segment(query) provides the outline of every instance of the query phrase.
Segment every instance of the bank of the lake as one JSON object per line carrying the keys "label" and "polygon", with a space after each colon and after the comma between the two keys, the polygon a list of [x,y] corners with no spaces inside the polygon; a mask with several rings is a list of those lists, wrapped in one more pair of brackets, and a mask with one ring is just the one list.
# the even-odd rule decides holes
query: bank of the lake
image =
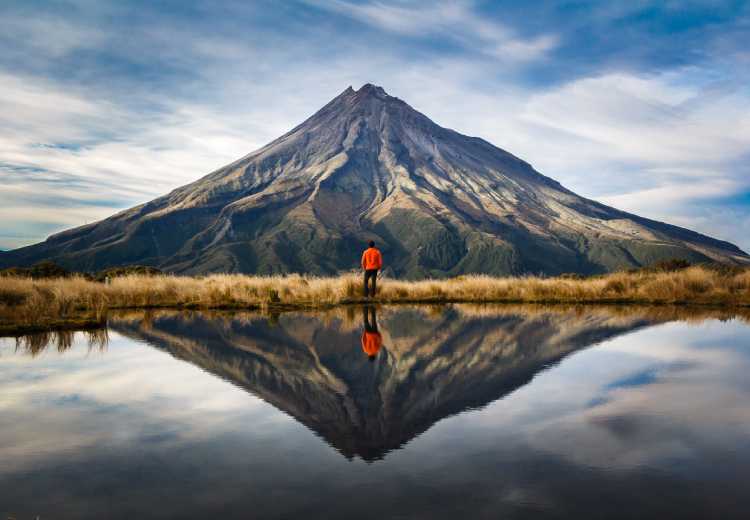
{"label": "bank of the lake", "polygon": [[532,276],[497,278],[479,275],[439,280],[408,281],[380,279],[378,296],[373,299],[363,299],[360,277],[355,273],[329,278],[294,275],[265,277],[221,274],[199,277],[134,275],[115,278],[106,284],[75,277],[38,280],[16,277],[0,277],[0,333],[4,335],[67,327],[95,326],[105,321],[108,311],[115,309],[162,308],[205,309],[259,309],[271,311],[318,309],[369,302],[380,303],[533,303],[556,304],[630,304],[708,306],[732,308],[750,307],[750,269],[696,266],[674,271],[652,271],[622,272],[584,278],[570,277],[540,277]]}

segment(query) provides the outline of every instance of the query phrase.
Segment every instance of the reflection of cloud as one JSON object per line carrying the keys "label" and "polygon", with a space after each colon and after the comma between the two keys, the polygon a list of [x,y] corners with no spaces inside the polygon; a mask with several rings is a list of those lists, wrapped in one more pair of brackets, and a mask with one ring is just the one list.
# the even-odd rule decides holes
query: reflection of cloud
{"label": "reflection of cloud", "polygon": [[663,365],[659,364],[654,366],[650,366],[633,374],[630,374],[620,379],[614,381],[606,385],[606,389],[610,390],[639,387],[649,385],[664,377],[668,374],[676,371],[688,369],[695,365],[684,361],[677,362]]}
{"label": "reflection of cloud", "polygon": [[[704,452],[737,445],[750,431],[750,409],[746,405],[750,388],[736,383],[749,368],[748,356],[726,349],[726,335],[716,341],[716,348],[708,349],[695,346],[695,334],[681,325],[666,325],[614,340],[601,348],[601,352],[592,352],[589,357],[616,354],[609,362],[617,362],[617,357],[631,357],[631,362],[620,371],[622,375],[601,382],[594,371],[583,385],[588,391],[580,396],[589,400],[586,406],[549,414],[537,424],[528,424],[531,446],[542,451],[556,454],[582,466],[612,469],[636,469],[643,465],[656,465],[671,458],[694,460]],[[715,323],[699,327],[710,337],[726,329],[727,325]],[[748,337],[747,328],[735,327],[733,332]]]}
{"label": "reflection of cloud", "polygon": [[[81,340],[69,351],[62,355],[49,349],[35,358],[27,355],[14,356],[10,345],[0,343],[0,369],[3,391],[0,395],[0,409],[5,425],[0,436],[0,457],[3,461],[1,472],[16,471],[49,458],[112,443],[122,446],[148,439],[163,439],[175,445],[211,436],[218,429],[226,428],[240,414],[262,423],[268,420],[267,407],[258,400],[186,363],[179,363],[166,354],[113,337],[106,353],[90,351]],[[34,371],[32,379],[28,373],[29,369]]]}

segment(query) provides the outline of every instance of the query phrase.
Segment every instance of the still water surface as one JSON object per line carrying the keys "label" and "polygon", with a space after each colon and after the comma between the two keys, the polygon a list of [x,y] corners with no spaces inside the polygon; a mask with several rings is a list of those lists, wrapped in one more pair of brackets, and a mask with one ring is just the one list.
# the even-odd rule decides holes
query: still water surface
{"label": "still water surface", "polygon": [[0,518],[291,518],[667,518],[748,518],[750,509],[750,328],[746,319],[659,309],[569,309],[455,306],[442,308],[347,309],[325,314],[286,314],[271,318],[250,314],[154,313],[113,316],[108,331],[0,340]]}

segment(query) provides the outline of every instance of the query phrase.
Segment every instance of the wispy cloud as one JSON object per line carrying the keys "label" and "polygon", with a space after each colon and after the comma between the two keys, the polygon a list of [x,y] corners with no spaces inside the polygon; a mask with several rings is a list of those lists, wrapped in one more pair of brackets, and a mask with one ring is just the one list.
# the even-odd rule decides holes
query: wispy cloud
{"label": "wispy cloud", "polygon": [[542,57],[557,45],[558,37],[553,33],[527,38],[523,38],[510,28],[502,24],[483,18],[476,13],[472,2],[462,1],[437,1],[426,4],[409,4],[401,2],[384,2],[356,3],[343,0],[309,0],[313,5],[339,13],[385,31],[416,38],[439,37],[458,43],[466,50],[480,53],[509,62],[534,60]]}
{"label": "wispy cloud", "polygon": [[523,117],[536,124],[571,133],[604,147],[611,158],[637,158],[641,160],[673,163],[724,162],[733,159],[750,149],[750,100],[742,88],[716,92],[708,88],[696,88],[685,84],[690,75],[677,73],[643,77],[622,73],[582,79],[568,83],[559,88],[536,95],[529,103]]}
{"label": "wispy cloud", "polygon": [[55,58],[59,58],[79,49],[95,47],[103,42],[107,37],[105,31],[90,27],[83,27],[79,24],[54,15],[39,13],[35,13],[35,17],[25,14],[5,15],[2,22],[3,32],[0,40],[6,44],[5,52],[22,54],[26,56],[33,55]]}

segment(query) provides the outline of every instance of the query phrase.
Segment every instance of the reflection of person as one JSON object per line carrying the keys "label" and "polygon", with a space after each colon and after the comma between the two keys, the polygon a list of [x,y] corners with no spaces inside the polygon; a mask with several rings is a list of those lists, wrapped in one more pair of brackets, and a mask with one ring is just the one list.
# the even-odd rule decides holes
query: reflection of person
{"label": "reflection of person", "polygon": [[382,345],[382,337],[378,330],[377,326],[376,311],[374,307],[363,307],[363,317],[364,329],[361,340],[363,350],[367,355],[370,361],[374,361]]}
{"label": "reflection of person", "polygon": [[[376,284],[378,272],[382,267],[382,256],[380,252],[375,246],[375,242],[371,241],[369,243],[369,248],[364,251],[361,260],[361,266],[364,271],[364,294],[365,298],[372,296],[374,297],[376,293]],[[368,281],[372,282],[372,286],[370,290]]]}

